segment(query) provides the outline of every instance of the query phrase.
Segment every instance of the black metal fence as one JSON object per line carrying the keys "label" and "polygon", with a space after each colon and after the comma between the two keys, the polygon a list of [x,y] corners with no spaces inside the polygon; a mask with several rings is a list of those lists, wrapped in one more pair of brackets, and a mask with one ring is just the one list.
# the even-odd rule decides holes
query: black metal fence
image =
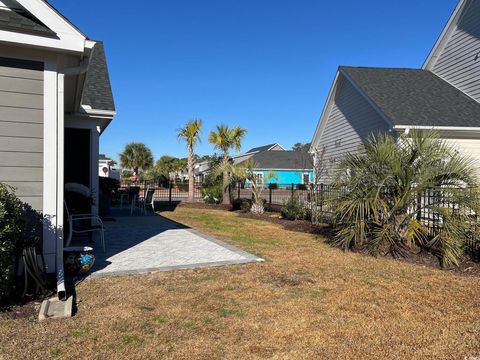
{"label": "black metal fence", "polygon": [[[155,189],[154,196],[154,200],[158,202],[167,202],[170,204],[177,202],[186,201],[188,198],[188,183],[184,183],[178,182],[179,183],[172,182],[168,184],[164,184],[152,180],[139,182],[134,183],[130,182],[121,182],[121,191],[124,191],[129,188],[134,187],[139,187],[139,196],[143,197],[147,189]],[[203,200],[202,193],[202,183],[194,183],[194,200],[199,201]]]}

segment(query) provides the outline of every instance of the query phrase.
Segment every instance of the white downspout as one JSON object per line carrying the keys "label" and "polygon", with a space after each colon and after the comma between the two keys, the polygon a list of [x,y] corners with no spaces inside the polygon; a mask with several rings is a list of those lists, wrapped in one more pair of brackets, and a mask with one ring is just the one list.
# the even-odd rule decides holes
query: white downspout
{"label": "white downspout", "polygon": [[57,294],[59,299],[66,300],[66,295],[63,252],[64,246],[64,234],[63,236],[64,220],[64,132],[65,114],[64,103],[65,99],[64,92],[65,76],[72,75],[79,75],[85,73],[88,69],[89,63],[89,59],[85,59],[79,67],[67,68],[57,74],[58,99],[57,104],[57,203],[56,207],[57,221],[57,233],[56,260],[57,282]]}

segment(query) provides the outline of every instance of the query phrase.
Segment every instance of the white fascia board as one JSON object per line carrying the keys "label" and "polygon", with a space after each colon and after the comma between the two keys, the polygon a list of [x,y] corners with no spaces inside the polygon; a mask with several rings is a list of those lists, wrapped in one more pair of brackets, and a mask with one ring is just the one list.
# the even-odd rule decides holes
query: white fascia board
{"label": "white fascia board", "polygon": [[85,114],[91,115],[94,116],[100,116],[113,117],[117,115],[116,111],[112,110],[107,110],[93,109],[88,105],[81,105],[81,110],[85,112]]}
{"label": "white fascia board", "polygon": [[19,4],[32,14],[50,29],[57,34],[58,38],[45,37],[1,30],[0,32],[0,41],[4,42],[13,43],[19,45],[24,45],[40,47],[71,52],[75,52],[84,53],[86,36],[82,33],[70,23],[54,9],[43,0],[17,0]]}
{"label": "white fascia board", "polygon": [[282,151],[286,151],[286,150],[283,146],[278,143],[275,143],[274,145],[270,147],[267,151],[269,151],[273,148],[277,146],[278,146],[284,150]]}
{"label": "white fascia board", "polygon": [[311,142],[311,146],[309,150],[310,153],[313,153],[318,142],[324,130],[334,99],[334,95],[336,91],[338,79],[340,74],[338,70],[337,70],[331,87],[328,94],[326,102],[323,109]]}
{"label": "white fascia board", "polygon": [[59,39],[39,36],[19,33],[2,30],[0,30],[0,42],[16,45],[34,47],[45,48],[53,50],[59,50],[69,52],[84,53],[84,42],[77,39],[69,38],[66,37]]}
{"label": "white fascia board", "polygon": [[431,70],[435,65],[437,61],[439,56],[443,51],[449,40],[451,36],[454,32],[459,22],[465,8],[469,0],[460,0],[454,10],[442,32],[438,38],[424,63],[421,69],[427,70]]}
{"label": "white fascia board", "polygon": [[422,130],[431,130],[452,131],[464,131],[479,132],[480,134],[480,127],[466,127],[444,126],[427,126],[405,125],[395,125],[393,128],[396,130],[411,130],[415,129]]}

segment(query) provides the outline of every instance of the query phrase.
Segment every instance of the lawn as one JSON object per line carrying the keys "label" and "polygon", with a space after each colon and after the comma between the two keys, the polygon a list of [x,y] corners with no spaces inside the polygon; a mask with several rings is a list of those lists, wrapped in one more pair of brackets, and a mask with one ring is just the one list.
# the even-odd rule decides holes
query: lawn
{"label": "lawn", "polygon": [[264,263],[195,270],[189,270],[85,281],[77,287],[78,313],[73,319],[38,323],[33,315],[22,319],[0,314],[0,358],[100,358],[124,358],[135,359],[158,358],[174,359],[257,358],[364,358],[395,359],[418,358],[459,359],[480,357],[480,278],[464,276],[389,259],[377,259],[358,254],[345,253],[327,246],[321,236],[285,230],[281,225],[254,219],[246,219],[227,211],[179,208],[165,216],[217,237],[265,258]]}

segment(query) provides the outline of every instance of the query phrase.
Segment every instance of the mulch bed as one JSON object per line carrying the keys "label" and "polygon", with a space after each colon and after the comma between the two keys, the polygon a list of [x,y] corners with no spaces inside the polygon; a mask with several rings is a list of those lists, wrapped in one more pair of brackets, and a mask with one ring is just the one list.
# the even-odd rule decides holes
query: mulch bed
{"label": "mulch bed", "polygon": [[34,317],[38,314],[40,307],[41,303],[32,301],[24,304],[11,306],[6,308],[0,308],[0,320],[13,319],[17,319],[30,318]]}

